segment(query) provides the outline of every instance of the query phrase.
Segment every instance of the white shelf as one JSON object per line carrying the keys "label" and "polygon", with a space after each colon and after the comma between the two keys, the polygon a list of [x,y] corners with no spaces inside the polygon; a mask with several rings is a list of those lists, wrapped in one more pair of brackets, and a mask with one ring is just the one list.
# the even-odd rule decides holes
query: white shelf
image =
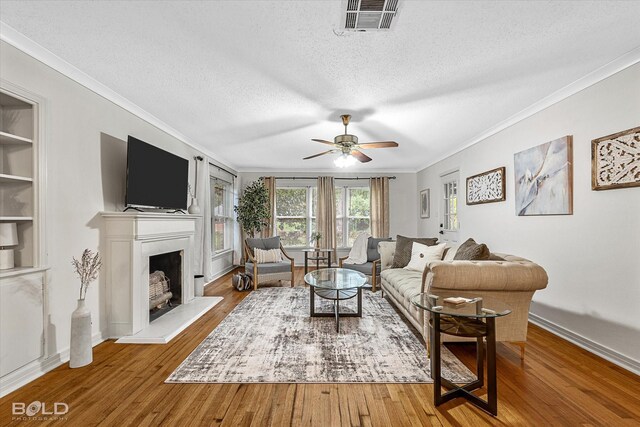
{"label": "white shelf", "polygon": [[33,217],[29,216],[0,216],[0,221],[11,221],[16,222],[33,221]]}
{"label": "white shelf", "polygon": [[27,183],[34,182],[32,178],[13,175],[4,174],[0,174],[0,182],[23,182]]}
{"label": "white shelf", "polygon": [[31,139],[12,134],[0,131],[0,144],[32,144],[33,140]]}
{"label": "white shelf", "polygon": [[0,270],[0,278],[5,278],[32,273],[49,270],[49,267],[32,267],[28,266],[26,267],[17,267],[10,269]]}

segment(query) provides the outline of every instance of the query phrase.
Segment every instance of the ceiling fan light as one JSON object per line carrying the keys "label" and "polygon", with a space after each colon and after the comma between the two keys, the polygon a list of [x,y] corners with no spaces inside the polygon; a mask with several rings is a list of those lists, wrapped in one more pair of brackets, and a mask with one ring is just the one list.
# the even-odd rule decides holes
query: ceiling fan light
{"label": "ceiling fan light", "polygon": [[339,168],[345,168],[351,166],[357,162],[357,159],[350,154],[347,154],[343,153],[334,160],[334,165]]}

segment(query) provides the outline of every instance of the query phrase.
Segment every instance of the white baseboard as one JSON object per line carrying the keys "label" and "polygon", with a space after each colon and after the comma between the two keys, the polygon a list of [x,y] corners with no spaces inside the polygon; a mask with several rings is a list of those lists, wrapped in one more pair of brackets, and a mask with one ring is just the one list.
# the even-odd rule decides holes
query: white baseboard
{"label": "white baseboard", "polygon": [[537,315],[529,312],[529,321],[535,325],[540,327],[590,352],[635,374],[640,376],[640,362],[626,356],[609,348],[590,340],[563,327],[547,320]]}
{"label": "white baseboard", "polygon": [[[3,397],[52,370],[60,366],[69,361],[70,349],[67,348],[54,355],[49,356],[45,359],[32,362],[4,376],[0,381],[0,397]],[[104,336],[100,331],[92,336],[92,346],[94,347],[105,340]]]}
{"label": "white baseboard", "polygon": [[205,286],[205,288],[212,282],[220,278],[226,274],[241,266],[234,265],[232,265],[228,267],[213,275],[213,276]]}

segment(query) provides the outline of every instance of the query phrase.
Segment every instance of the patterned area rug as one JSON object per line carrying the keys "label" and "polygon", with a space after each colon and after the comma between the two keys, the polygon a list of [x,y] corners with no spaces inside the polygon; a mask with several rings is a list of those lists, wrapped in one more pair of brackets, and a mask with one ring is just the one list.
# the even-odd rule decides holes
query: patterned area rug
{"label": "patterned area rug", "polygon": [[[262,288],[253,292],[243,300],[167,379],[166,383],[431,383],[429,361],[424,347],[414,331],[379,293],[373,295],[368,289],[363,292],[363,317],[340,318],[340,333],[336,332],[334,318],[309,318],[309,290],[304,288]],[[443,376],[455,382],[463,383],[472,381],[476,377],[451,353],[443,347]],[[316,306],[319,311],[332,311],[332,302],[316,297]],[[341,310],[355,311],[356,298],[341,303]]]}

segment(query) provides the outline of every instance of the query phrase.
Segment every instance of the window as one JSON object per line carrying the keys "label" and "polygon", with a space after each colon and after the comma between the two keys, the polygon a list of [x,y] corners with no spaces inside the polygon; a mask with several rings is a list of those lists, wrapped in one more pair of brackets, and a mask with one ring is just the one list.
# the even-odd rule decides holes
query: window
{"label": "window", "polygon": [[368,187],[346,187],[336,187],[336,238],[338,247],[351,247],[357,236],[363,232],[370,232],[370,191]]}
{"label": "window", "polygon": [[283,246],[290,247],[305,247],[309,244],[312,225],[312,220],[315,225],[315,218],[312,217],[311,208],[315,206],[315,201],[311,202],[311,187],[284,187],[276,189],[276,221],[277,235],[280,236]]}
{"label": "window", "polygon": [[212,222],[212,252],[215,254],[232,249],[233,241],[233,217],[231,213],[232,197],[232,191],[230,183],[215,177],[210,177]]}
{"label": "window", "polygon": [[458,230],[457,201],[457,180],[453,180],[444,183],[444,191],[443,228],[446,230],[454,231]]}
{"label": "window", "polygon": [[[311,234],[316,231],[316,220],[315,213],[317,201],[317,187],[281,187],[276,189],[276,223],[277,233],[285,247],[308,247],[311,243]],[[370,232],[370,192],[368,187],[353,187],[344,186],[335,188],[336,204],[336,242],[338,247],[350,247],[361,232]]]}

